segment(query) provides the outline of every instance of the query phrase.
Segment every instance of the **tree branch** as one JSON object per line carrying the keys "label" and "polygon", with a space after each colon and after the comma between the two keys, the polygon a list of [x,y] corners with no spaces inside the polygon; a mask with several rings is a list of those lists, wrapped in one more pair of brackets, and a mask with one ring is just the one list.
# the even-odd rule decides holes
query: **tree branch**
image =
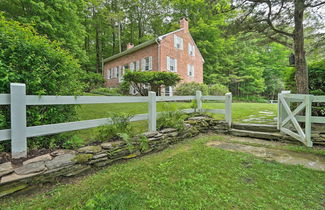
{"label": "tree branch", "polygon": [[267,19],[264,19],[271,28],[274,31],[281,34],[288,36],[292,38],[294,35],[293,33],[289,33],[278,29],[274,26],[271,19],[272,13],[272,5],[270,1],[269,0],[267,1],[266,2],[269,8]]}
{"label": "tree branch", "polygon": [[322,2],[312,5],[313,4],[308,4],[304,5],[306,9],[308,7],[312,8],[320,6],[324,4],[325,4],[325,0],[324,2]]}

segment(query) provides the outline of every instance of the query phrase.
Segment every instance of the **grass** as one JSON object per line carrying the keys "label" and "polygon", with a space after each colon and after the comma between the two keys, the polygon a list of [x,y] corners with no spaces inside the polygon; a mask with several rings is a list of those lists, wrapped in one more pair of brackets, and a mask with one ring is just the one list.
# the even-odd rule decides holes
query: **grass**
{"label": "grass", "polygon": [[[139,114],[148,112],[148,107],[147,103],[121,103],[119,104],[103,104],[81,105],[78,109],[78,113],[80,120],[87,120],[92,119],[103,118],[108,116],[110,112],[127,112],[133,114]],[[263,117],[263,124],[274,124],[273,118],[276,117],[277,109],[276,104],[258,103],[233,103],[232,107],[233,113],[232,112],[234,122],[245,122],[245,119]],[[157,104],[157,111],[159,112],[167,110],[171,108],[184,109],[191,108],[191,102],[170,102],[166,103],[162,102]],[[96,141],[96,137],[98,132],[98,128],[89,129],[73,132],[73,133],[86,140],[92,141]],[[137,133],[141,133],[146,131],[148,126],[146,121],[141,121],[135,122],[133,124]],[[224,109],[224,103],[213,103],[209,102],[203,104],[203,108],[212,109]],[[273,112],[274,115],[267,116],[260,112],[264,111]],[[216,115],[212,115],[217,119],[224,120],[224,115]],[[253,120],[248,123],[259,123],[260,120],[255,121]],[[170,106],[166,106],[167,103]]]}
{"label": "grass", "polygon": [[176,145],[162,152],[149,155],[123,163],[114,165],[72,184],[59,185],[49,192],[33,197],[16,198],[5,200],[0,209],[324,209],[324,187],[325,173],[304,168],[300,166],[291,166],[263,160],[248,154],[226,151],[205,146],[206,142],[213,140],[223,140],[224,136],[212,135],[206,135]]}

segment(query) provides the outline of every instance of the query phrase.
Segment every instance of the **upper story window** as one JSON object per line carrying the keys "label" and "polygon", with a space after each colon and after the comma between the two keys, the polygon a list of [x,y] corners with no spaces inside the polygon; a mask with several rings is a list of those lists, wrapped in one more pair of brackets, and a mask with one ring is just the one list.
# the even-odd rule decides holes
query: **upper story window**
{"label": "upper story window", "polygon": [[148,71],[152,70],[152,56],[148,57],[147,57],[143,59],[142,60],[142,71]]}
{"label": "upper story window", "polygon": [[189,77],[194,77],[194,65],[188,64],[187,67],[187,73]]}
{"label": "upper story window", "polygon": [[189,43],[188,44],[188,52],[190,56],[195,56],[195,46]]}
{"label": "upper story window", "polygon": [[168,56],[167,57],[167,70],[173,72],[177,72],[177,59],[172,58]]}
{"label": "upper story window", "polygon": [[183,50],[183,39],[180,37],[176,35],[174,35],[174,46],[175,48]]}

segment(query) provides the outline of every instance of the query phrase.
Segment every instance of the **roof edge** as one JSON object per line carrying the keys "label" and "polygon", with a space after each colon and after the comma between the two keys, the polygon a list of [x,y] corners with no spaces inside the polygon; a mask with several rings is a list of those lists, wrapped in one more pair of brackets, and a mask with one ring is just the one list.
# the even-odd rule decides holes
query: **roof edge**
{"label": "roof edge", "polygon": [[157,43],[156,38],[145,42],[130,49],[124,51],[120,53],[114,55],[105,59],[103,59],[103,63],[105,63],[116,59],[120,57],[131,53],[146,47],[153,44]]}

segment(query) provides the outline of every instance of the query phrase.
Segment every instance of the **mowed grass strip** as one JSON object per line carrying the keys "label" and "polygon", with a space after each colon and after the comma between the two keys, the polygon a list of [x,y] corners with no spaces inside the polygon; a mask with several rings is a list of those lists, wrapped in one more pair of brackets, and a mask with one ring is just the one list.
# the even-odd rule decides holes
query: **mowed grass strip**
{"label": "mowed grass strip", "polygon": [[[118,104],[105,104],[81,105],[78,109],[78,115],[80,120],[87,120],[108,117],[110,113],[117,112],[122,112],[134,114],[148,113],[148,103],[120,103]],[[256,115],[260,116],[259,112],[264,111],[273,112],[275,116],[264,116],[268,119],[273,119],[276,115],[277,111],[276,104],[258,103],[232,103],[232,114],[234,122],[244,122],[245,119],[249,119],[251,115]],[[157,105],[157,112],[167,111],[171,109],[187,109],[191,108],[192,104],[191,102],[158,102]],[[96,137],[98,133],[98,129],[96,128],[73,132],[87,141],[97,141]],[[140,121],[132,123],[136,134],[139,133],[146,132],[148,127],[147,121]],[[225,106],[224,103],[215,103],[210,102],[206,103],[203,103],[203,108],[210,109],[224,109]],[[217,114],[213,114],[213,117],[220,120],[224,120],[224,115]],[[262,122],[269,125],[270,121]],[[252,121],[248,123],[255,123]]]}
{"label": "mowed grass strip", "polygon": [[163,151],[109,167],[90,176],[83,178],[79,183],[58,186],[48,193],[32,198],[9,199],[1,205],[1,209],[324,209],[325,179],[325,173],[296,166],[283,165],[278,163],[266,161],[247,154],[231,152],[205,146],[206,142],[213,140],[222,140],[224,136],[212,135],[205,135],[173,146]]}

